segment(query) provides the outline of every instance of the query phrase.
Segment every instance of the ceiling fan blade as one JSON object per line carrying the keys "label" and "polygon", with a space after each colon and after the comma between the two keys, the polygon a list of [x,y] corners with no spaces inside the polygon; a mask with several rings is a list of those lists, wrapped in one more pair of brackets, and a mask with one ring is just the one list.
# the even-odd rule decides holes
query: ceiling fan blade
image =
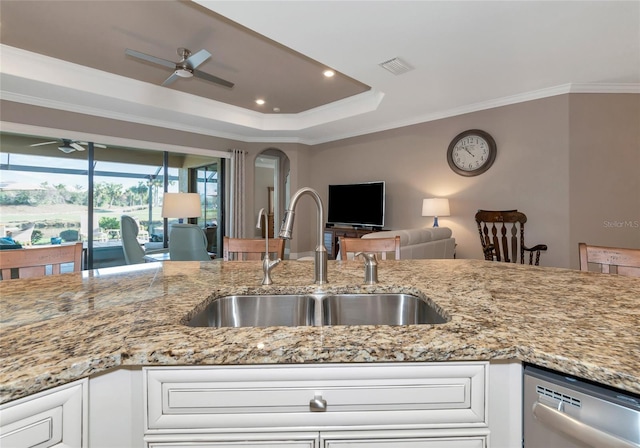
{"label": "ceiling fan blade", "polygon": [[59,143],[59,141],[48,141],[50,142],[46,142],[34,144],[30,145],[30,147],[34,147],[46,145],[50,144]]}
{"label": "ceiling fan blade", "polygon": [[181,77],[174,72],[163,82],[162,86],[166,86],[173,83],[174,82],[179,78]]}
{"label": "ceiling fan blade", "polygon": [[175,62],[170,61],[153,56],[141,52],[135,51],[137,50],[126,49],[124,54],[146,61],[160,65],[174,70],[176,66]]}
{"label": "ceiling fan blade", "polygon": [[79,144],[75,142],[71,142],[69,146],[70,146],[76,150],[79,151],[84,151],[85,149],[84,147]]}
{"label": "ceiling fan blade", "polygon": [[226,87],[232,88],[234,85],[234,83],[198,70],[194,70],[193,73],[194,76]]}
{"label": "ceiling fan blade", "polygon": [[[94,147],[106,149],[107,147],[106,145],[94,143]],[[81,142],[76,142],[81,145],[88,146],[89,143],[84,141],[79,141]]]}
{"label": "ceiling fan blade", "polygon": [[185,61],[186,66],[192,70],[196,68],[206,60],[211,57],[211,54],[206,50],[203,49],[192,55]]}

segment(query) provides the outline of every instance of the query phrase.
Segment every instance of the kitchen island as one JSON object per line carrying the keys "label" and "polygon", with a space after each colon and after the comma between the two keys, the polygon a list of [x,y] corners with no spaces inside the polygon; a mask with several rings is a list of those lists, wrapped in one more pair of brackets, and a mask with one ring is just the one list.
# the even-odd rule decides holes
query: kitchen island
{"label": "kitchen island", "polygon": [[[483,360],[515,360],[536,364],[627,391],[640,394],[640,279],[575,271],[472,260],[405,260],[380,262],[378,285],[364,286],[362,262],[329,262],[327,285],[313,285],[313,263],[287,260],[273,271],[273,286],[260,286],[262,273],[259,262],[172,262],[143,264],[33,279],[0,281],[0,301],[2,362],[0,366],[1,402],[5,403],[56,386],[122,366],[221,365],[339,363],[424,362]],[[403,292],[429,299],[451,320],[445,324],[413,326],[362,326],[241,328],[197,328],[184,325],[191,316],[217,297],[234,294],[314,293],[319,291],[338,292]]]}

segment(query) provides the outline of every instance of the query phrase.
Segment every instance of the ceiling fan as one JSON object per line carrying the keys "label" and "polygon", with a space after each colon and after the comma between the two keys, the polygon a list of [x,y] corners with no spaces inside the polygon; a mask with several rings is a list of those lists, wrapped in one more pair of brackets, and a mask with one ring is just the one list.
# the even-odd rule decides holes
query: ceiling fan
{"label": "ceiling fan", "polygon": [[[60,139],[58,140],[50,141],[46,142],[38,143],[30,145],[31,147],[35,147],[52,144],[59,144],[58,149],[67,154],[76,151],[83,151],[86,149],[81,145],[87,146],[88,142],[76,141],[69,139]],[[106,148],[105,145],[93,143],[95,147]]]}
{"label": "ceiling fan", "polygon": [[203,49],[193,54],[187,48],[178,48],[177,52],[181,59],[180,61],[174,62],[129,49],[125,49],[125,54],[149,62],[166,67],[174,71],[162,84],[164,86],[171,84],[179,78],[189,78],[193,76],[230,88],[234,86],[234,83],[228,81],[201,71],[196,68],[212,56],[210,53]]}

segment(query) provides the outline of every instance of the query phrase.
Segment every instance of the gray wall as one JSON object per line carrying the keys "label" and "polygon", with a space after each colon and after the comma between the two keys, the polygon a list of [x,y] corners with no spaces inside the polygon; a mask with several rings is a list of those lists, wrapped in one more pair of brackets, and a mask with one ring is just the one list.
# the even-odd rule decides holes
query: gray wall
{"label": "gray wall", "polygon": [[[542,256],[541,265],[578,268],[577,241],[582,240],[592,243],[640,248],[640,229],[630,227],[615,229],[603,227],[603,221],[614,219],[630,221],[640,220],[639,157],[640,95],[612,94],[589,95],[564,95],[507,106],[316,146],[311,153],[312,185],[326,195],[327,184],[377,180],[386,180],[387,192],[386,227],[394,229],[431,226],[432,218],[421,217],[421,200],[427,197],[450,197],[451,217],[440,218],[440,225],[451,227],[457,242],[457,256],[461,258],[483,258],[473,215],[477,209],[517,209],[527,213],[526,244],[546,243],[550,249]],[[496,161],[489,171],[477,177],[462,177],[451,171],[446,160],[446,151],[451,140],[460,132],[475,128],[485,130],[495,138],[498,149]]]}
{"label": "gray wall", "polygon": [[[571,95],[570,136],[569,159],[571,168],[569,178],[570,206],[569,236],[570,247],[574,248],[580,242],[609,246],[640,248],[640,95],[596,95],[577,94]],[[579,258],[577,252],[571,251],[571,266],[577,267]]]}

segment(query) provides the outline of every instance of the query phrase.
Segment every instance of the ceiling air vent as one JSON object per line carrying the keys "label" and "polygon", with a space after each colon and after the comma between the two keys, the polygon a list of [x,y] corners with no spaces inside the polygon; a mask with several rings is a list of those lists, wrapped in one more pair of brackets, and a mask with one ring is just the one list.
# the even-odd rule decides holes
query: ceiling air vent
{"label": "ceiling air vent", "polygon": [[395,75],[399,75],[407,72],[413,70],[413,67],[404,61],[397,57],[392,59],[391,59],[381,63],[378,65]]}

